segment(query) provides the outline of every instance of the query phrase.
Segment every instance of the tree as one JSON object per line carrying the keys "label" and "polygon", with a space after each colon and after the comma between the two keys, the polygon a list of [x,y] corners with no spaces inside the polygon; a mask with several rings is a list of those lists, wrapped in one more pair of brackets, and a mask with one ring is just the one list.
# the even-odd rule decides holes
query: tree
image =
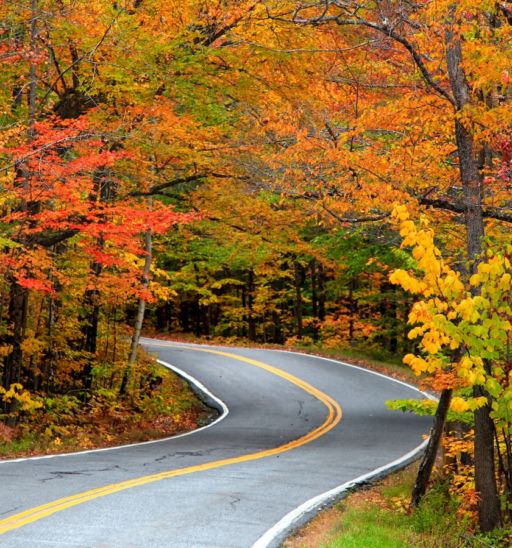
{"label": "tree", "polygon": [[[417,188],[411,189],[421,203],[443,207],[463,214],[466,231],[466,246],[469,274],[476,272],[483,252],[484,216],[504,217],[501,210],[487,209],[483,191],[484,169],[495,170],[493,142],[506,131],[510,123],[509,99],[503,92],[506,76],[506,59],[510,54],[510,29],[508,7],[490,3],[459,2],[423,3],[340,2],[328,0],[324,2],[308,2],[266,3],[267,12],[274,21],[299,25],[326,25],[337,26],[350,45],[356,39],[350,29],[358,29],[358,38],[363,40],[362,48],[371,56],[387,60],[395,66],[388,65],[401,85],[415,84],[426,103],[444,105],[443,110],[450,113],[448,119],[453,130],[447,134],[440,124],[446,115],[433,115],[431,122],[455,148],[459,173],[458,181],[446,179],[419,193]],[[486,532],[500,523],[500,513],[494,474],[493,434],[489,403],[475,411],[475,464],[477,489],[480,495],[480,527]],[[481,63],[482,55],[492,53],[497,62],[493,67]],[[486,392],[477,387],[475,392],[486,398]],[[405,97],[395,105],[405,107]],[[476,297],[480,288],[474,287],[472,291]],[[445,195],[454,195],[454,200],[446,200]],[[390,51],[391,44],[397,47]]]}

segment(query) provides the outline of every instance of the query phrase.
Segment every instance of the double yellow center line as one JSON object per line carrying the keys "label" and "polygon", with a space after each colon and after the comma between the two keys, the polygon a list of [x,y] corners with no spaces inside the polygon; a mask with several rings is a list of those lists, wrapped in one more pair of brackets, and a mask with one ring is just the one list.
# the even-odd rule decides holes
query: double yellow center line
{"label": "double yellow center line", "polygon": [[214,354],[226,357],[246,363],[267,371],[294,384],[324,403],[328,410],[328,415],[323,424],[302,437],[275,448],[244,455],[145,476],[86,491],[50,502],[21,512],[0,520],[0,534],[10,531],[41,519],[76,505],[121,491],[166,479],[241,463],[248,462],[276,455],[304,445],[316,439],[325,434],[337,425],[341,419],[342,412],[338,403],[328,395],[297,377],[265,363],[242,356],[217,350],[192,347],[182,347],[191,350]]}

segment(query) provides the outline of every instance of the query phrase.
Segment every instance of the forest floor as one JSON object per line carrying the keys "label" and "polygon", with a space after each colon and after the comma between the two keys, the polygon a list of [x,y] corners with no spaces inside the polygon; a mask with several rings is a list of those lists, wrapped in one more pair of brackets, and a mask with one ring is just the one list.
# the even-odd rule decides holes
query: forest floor
{"label": "forest floor", "polygon": [[92,391],[84,397],[84,391],[41,397],[32,394],[30,411],[22,413],[22,417],[13,428],[0,421],[0,459],[6,459],[54,454],[117,446],[164,438],[193,430],[210,422],[217,417],[217,412],[204,405],[190,389],[187,383],[172,372],[165,370],[141,351],[137,365],[138,385],[131,388],[126,396],[120,397],[117,389],[100,388]]}

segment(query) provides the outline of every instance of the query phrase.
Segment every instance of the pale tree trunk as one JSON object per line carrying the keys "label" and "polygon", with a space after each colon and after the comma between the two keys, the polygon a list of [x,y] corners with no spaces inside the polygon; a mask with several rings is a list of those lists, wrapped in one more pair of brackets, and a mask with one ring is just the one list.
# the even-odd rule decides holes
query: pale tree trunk
{"label": "pale tree trunk", "polygon": [[[131,343],[130,353],[127,365],[124,371],[120,389],[120,394],[125,395],[127,387],[130,380],[131,372],[136,359],[139,342],[145,314],[146,301],[142,298],[139,300],[137,313]],[[142,280],[142,287],[145,291],[149,285],[150,272],[152,260],[152,230],[148,228],[145,234],[145,259]],[[149,207],[151,207],[151,203],[149,200]]]}

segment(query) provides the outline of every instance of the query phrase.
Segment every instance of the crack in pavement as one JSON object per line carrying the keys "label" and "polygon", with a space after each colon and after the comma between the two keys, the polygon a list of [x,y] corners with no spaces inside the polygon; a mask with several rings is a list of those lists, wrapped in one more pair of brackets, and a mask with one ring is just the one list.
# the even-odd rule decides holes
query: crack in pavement
{"label": "crack in pavement", "polygon": [[162,462],[168,459],[188,457],[195,457],[206,456],[218,450],[217,448],[212,448],[208,449],[193,451],[180,451],[163,455],[154,459],[153,461],[144,463],[143,466],[148,466],[157,463]]}
{"label": "crack in pavement", "polygon": [[14,512],[20,508],[21,508],[21,505],[19,505],[12,508],[2,512],[0,512],[0,516],[2,516],[8,514],[12,512]]}
{"label": "crack in pavement", "polygon": [[229,501],[229,503],[233,510],[237,509],[236,508],[236,504],[241,501],[241,498],[231,494],[232,500]]}
{"label": "crack in pavement", "polygon": [[110,472],[114,470],[121,470],[121,467],[118,465],[114,465],[106,468],[96,469],[81,470],[63,471],[50,471],[51,477],[43,478],[39,480],[42,483],[53,480],[58,479],[62,479],[69,476],[90,476],[94,473],[99,472]]}

